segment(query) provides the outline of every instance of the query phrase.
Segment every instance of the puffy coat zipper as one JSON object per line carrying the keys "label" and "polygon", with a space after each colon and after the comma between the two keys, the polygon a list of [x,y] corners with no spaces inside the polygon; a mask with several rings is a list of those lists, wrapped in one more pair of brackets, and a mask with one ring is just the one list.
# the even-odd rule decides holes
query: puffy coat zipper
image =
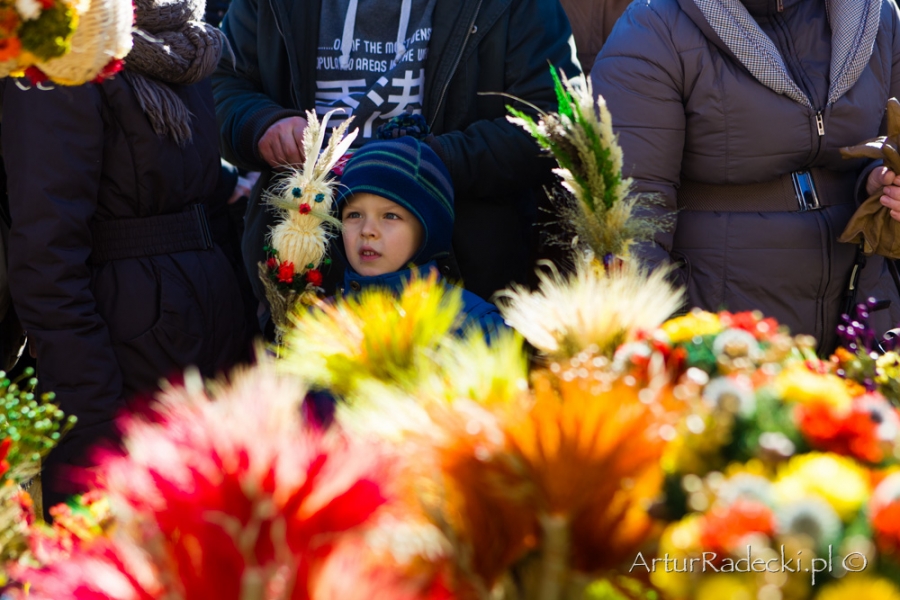
{"label": "puffy coat zipper", "polygon": [[436,118],[440,111],[451,81],[458,67],[466,48],[468,42],[470,38],[477,30],[475,23],[482,4],[483,0],[479,0],[477,4],[471,21],[468,26],[464,40],[456,56],[452,67],[448,74],[446,79],[442,87],[436,107],[429,127],[433,127]]}
{"label": "puffy coat zipper", "polygon": [[[818,137],[812,141],[815,148],[812,156],[817,158],[822,149],[825,132],[824,114],[825,108],[819,109],[814,108],[813,101],[814,96],[808,88],[802,77],[796,82],[805,95],[807,100],[807,105],[813,112],[812,116]],[[776,15],[772,20],[774,25],[780,33],[786,40],[790,38],[790,33],[782,15]],[[786,50],[790,47],[787,42],[780,44],[777,40],[773,40],[779,48],[783,55],[787,58]],[[779,13],[783,12],[783,0],[777,0],[777,8]],[[796,69],[803,69],[798,60]]]}

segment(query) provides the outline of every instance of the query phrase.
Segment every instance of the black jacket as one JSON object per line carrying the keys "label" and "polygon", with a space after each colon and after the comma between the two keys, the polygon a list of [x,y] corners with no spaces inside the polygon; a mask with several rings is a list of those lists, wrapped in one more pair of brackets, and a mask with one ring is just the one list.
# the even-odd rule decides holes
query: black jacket
{"label": "black jacket", "polygon": [[36,349],[41,389],[53,391],[62,410],[79,418],[78,424],[48,460],[51,465],[79,457],[86,446],[111,432],[111,422],[128,397],[153,391],[160,378],[177,375],[190,364],[210,376],[239,358],[245,350],[241,300],[232,268],[220,250],[190,251],[98,263],[92,260],[94,226],[99,222],[182,212],[188,205],[207,202],[215,190],[220,169],[210,85],[172,86],[193,114],[193,141],[184,148],[154,133],[131,88],[122,76],[99,85],[24,90],[8,79],[5,83],[3,138],[12,220],[9,265],[13,302]]}
{"label": "black jacket", "polygon": [[[528,134],[506,121],[506,106],[513,100],[495,93],[510,94],[548,112],[557,110],[549,69],[551,64],[563,69],[571,77],[581,72],[574,56],[569,23],[557,0],[437,0],[427,62],[423,112],[437,137],[438,151],[452,175],[457,200],[454,251],[467,288],[485,298],[514,280],[523,280],[530,272],[532,224],[535,218],[538,188],[551,180],[552,161],[542,156]],[[243,252],[250,272],[256,272],[256,263],[263,259],[264,237],[272,218],[259,201],[260,189],[265,186],[272,172],[258,154],[258,141],[270,125],[287,116],[304,116],[305,110],[313,109],[320,3],[314,0],[235,0],[221,25],[235,56],[224,55],[213,81],[223,156],[235,165],[264,172],[249,209]],[[257,296],[264,297],[260,284],[256,284]]]}

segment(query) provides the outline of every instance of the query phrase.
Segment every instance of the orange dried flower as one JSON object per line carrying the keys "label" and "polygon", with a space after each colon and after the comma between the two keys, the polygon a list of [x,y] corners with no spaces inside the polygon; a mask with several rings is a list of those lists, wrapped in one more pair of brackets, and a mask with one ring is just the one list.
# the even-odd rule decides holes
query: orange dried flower
{"label": "orange dried flower", "polygon": [[873,530],[874,538],[879,551],[885,554],[890,555],[896,558],[900,555],[900,500],[896,500],[876,510],[873,506],[873,513],[871,521]]}
{"label": "orange dried flower", "polygon": [[466,549],[457,555],[470,555],[469,560],[462,559],[460,579],[473,579],[472,574],[488,590],[516,560],[537,544],[537,521],[528,499],[533,494],[521,465],[516,462],[491,413],[473,407],[471,412],[450,410],[441,413],[437,421],[446,435],[434,445],[434,465],[441,472],[440,517],[452,531],[449,537],[455,536]]}
{"label": "orange dried flower", "polygon": [[17,58],[21,52],[21,43],[17,37],[8,37],[4,38],[0,38],[0,62],[8,61]]}
{"label": "orange dried flower", "polygon": [[596,572],[614,568],[631,558],[650,533],[653,523],[645,511],[650,502],[659,492],[663,477],[659,463],[666,444],[659,431],[674,419],[674,414],[665,408],[651,389],[632,387],[618,381],[609,386],[600,385],[586,369],[581,376],[557,378],[546,373],[537,373],[534,382],[534,405],[527,413],[506,425],[506,431],[515,452],[519,456],[536,488],[536,509],[541,513],[568,521],[572,543],[572,565],[583,572]]}
{"label": "orange dried flower", "polygon": [[849,412],[839,411],[824,403],[815,403],[797,406],[795,416],[800,431],[813,448],[855,458],[871,464],[879,463],[884,458],[884,449],[878,435],[878,425],[871,412],[856,398]]}

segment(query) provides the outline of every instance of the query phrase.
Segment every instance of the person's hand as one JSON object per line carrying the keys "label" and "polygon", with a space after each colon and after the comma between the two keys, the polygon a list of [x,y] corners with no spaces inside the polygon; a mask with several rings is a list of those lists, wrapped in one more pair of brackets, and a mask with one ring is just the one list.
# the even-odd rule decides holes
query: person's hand
{"label": "person's hand", "polygon": [[881,204],[890,209],[890,215],[895,221],[900,221],[900,180],[893,171],[890,170],[886,167],[882,166],[873,170],[870,174],[867,180],[866,191],[870,196],[876,193],[882,187],[882,195],[880,199]]}
{"label": "person's hand", "polygon": [[243,197],[250,198],[252,189],[260,176],[260,172],[249,172],[246,177],[239,176],[237,183],[233,192],[227,203],[230,204],[234,204]]}
{"label": "person's hand", "polygon": [[262,157],[270,166],[275,167],[300,164],[303,160],[302,140],[304,131],[307,126],[307,120],[302,117],[296,116],[279,120],[269,127],[259,141],[259,152]]}

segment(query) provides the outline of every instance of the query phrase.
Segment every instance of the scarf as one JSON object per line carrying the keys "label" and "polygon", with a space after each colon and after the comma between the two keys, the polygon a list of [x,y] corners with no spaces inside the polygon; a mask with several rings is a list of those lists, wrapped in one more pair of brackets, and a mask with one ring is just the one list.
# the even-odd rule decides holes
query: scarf
{"label": "scarf", "polygon": [[[809,108],[813,108],[811,102],[791,77],[776,46],[759,27],[740,0],[693,0],[715,32],[756,79],[777,93],[782,94]],[[832,55],[828,104],[833,104],[854,85],[870,60],[879,26],[882,0],[826,0],[825,4],[832,30]]]}
{"label": "scarf", "polygon": [[136,21],[133,36],[133,48],[127,57],[123,75],[132,87],[143,111],[148,117],[155,132],[159,135],[169,137],[182,146],[192,140],[191,114],[183,102],[168,84],[193,84],[209,76],[217,66],[222,50],[224,37],[221,31],[202,21],[204,0],[179,0],[164,3],[160,0],[135,0]]}

